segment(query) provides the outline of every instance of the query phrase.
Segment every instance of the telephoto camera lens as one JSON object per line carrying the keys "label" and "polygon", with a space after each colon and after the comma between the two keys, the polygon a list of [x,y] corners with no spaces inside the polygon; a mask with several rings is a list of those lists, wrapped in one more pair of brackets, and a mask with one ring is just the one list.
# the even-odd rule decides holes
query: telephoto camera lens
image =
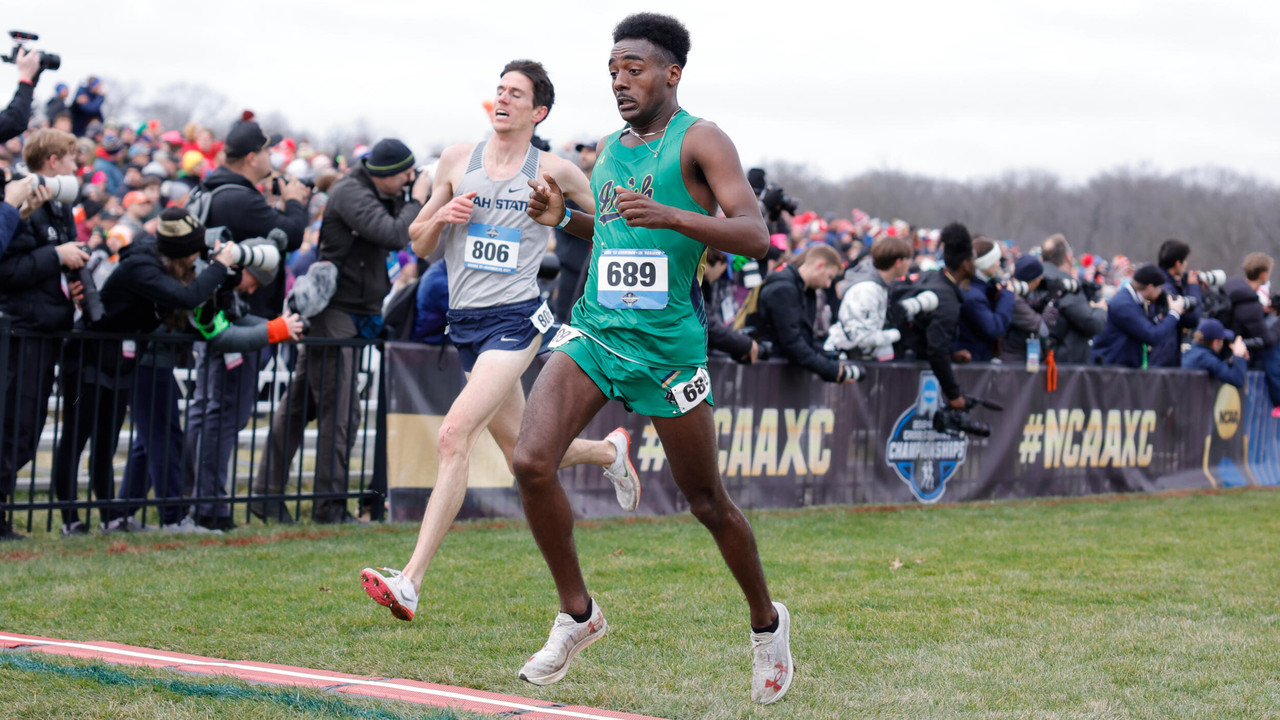
{"label": "telephoto camera lens", "polygon": [[924,291],[913,297],[902,300],[901,305],[906,312],[908,320],[912,320],[919,314],[931,312],[937,308],[938,304],[938,296],[932,291]]}
{"label": "telephoto camera lens", "polygon": [[1211,287],[1221,287],[1225,284],[1227,277],[1225,270],[1219,269],[1200,271],[1198,274],[1200,281],[1204,284]]}

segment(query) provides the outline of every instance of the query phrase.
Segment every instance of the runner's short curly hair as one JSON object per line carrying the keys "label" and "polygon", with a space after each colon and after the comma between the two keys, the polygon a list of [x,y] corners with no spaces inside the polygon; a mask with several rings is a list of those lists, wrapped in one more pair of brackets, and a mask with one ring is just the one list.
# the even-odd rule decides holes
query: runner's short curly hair
{"label": "runner's short curly hair", "polygon": [[625,39],[640,39],[647,40],[666,53],[668,61],[682,68],[685,66],[691,43],[688,31],[680,21],[672,17],[653,13],[637,13],[622,20],[614,29],[613,38],[615,43]]}

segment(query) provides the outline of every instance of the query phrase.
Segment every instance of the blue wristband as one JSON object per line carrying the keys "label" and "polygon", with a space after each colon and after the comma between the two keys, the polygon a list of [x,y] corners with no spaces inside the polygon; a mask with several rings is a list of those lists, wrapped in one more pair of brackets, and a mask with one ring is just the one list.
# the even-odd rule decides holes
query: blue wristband
{"label": "blue wristband", "polygon": [[558,229],[562,229],[566,227],[570,221],[571,217],[571,211],[566,205],[564,217],[556,227]]}

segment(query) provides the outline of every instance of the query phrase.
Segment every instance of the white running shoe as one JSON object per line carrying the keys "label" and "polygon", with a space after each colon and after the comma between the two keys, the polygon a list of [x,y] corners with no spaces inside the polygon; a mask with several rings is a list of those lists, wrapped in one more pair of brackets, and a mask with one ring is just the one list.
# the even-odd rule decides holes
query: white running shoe
{"label": "white running shoe", "polygon": [[771,633],[751,633],[751,641],[753,656],[753,665],[751,695],[753,701],[765,705],[773,703],[782,698],[788,690],[792,680],[794,668],[789,644],[790,616],[786,607],[778,602],[772,602],[778,614],[778,629]]}
{"label": "white running shoe", "polygon": [[629,458],[629,452],[631,441],[629,434],[624,428],[619,427],[606,436],[605,440],[614,445],[617,451],[615,459],[604,471],[604,475],[614,484],[617,500],[623,509],[630,512],[636,510],[640,501],[641,489],[638,475]]}
{"label": "white running shoe", "polygon": [[593,610],[588,622],[578,623],[568,614],[561,612],[556,617],[548,640],[541,650],[534,654],[519,672],[520,679],[538,685],[549,685],[561,680],[567,672],[570,663],[577,653],[603,636],[607,628],[607,623],[598,604],[592,600]]}
{"label": "white running shoe", "polygon": [[419,599],[411,580],[400,571],[388,568],[366,568],[360,573],[362,586],[369,597],[390,610],[394,617],[404,621],[413,621]]}
{"label": "white running shoe", "polygon": [[161,529],[165,532],[176,534],[222,534],[222,530],[215,530],[203,527],[195,523],[193,519],[189,515],[182,518],[179,522],[162,525]]}

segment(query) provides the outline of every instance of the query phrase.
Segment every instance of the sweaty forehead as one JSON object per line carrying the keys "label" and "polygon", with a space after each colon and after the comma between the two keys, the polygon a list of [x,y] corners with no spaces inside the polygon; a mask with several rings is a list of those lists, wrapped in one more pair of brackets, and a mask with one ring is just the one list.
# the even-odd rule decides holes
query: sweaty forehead
{"label": "sweaty forehead", "polygon": [[664,55],[661,49],[650,41],[645,39],[634,38],[630,39],[625,38],[614,44],[610,56],[610,63],[628,60],[637,60],[645,62],[662,62]]}

